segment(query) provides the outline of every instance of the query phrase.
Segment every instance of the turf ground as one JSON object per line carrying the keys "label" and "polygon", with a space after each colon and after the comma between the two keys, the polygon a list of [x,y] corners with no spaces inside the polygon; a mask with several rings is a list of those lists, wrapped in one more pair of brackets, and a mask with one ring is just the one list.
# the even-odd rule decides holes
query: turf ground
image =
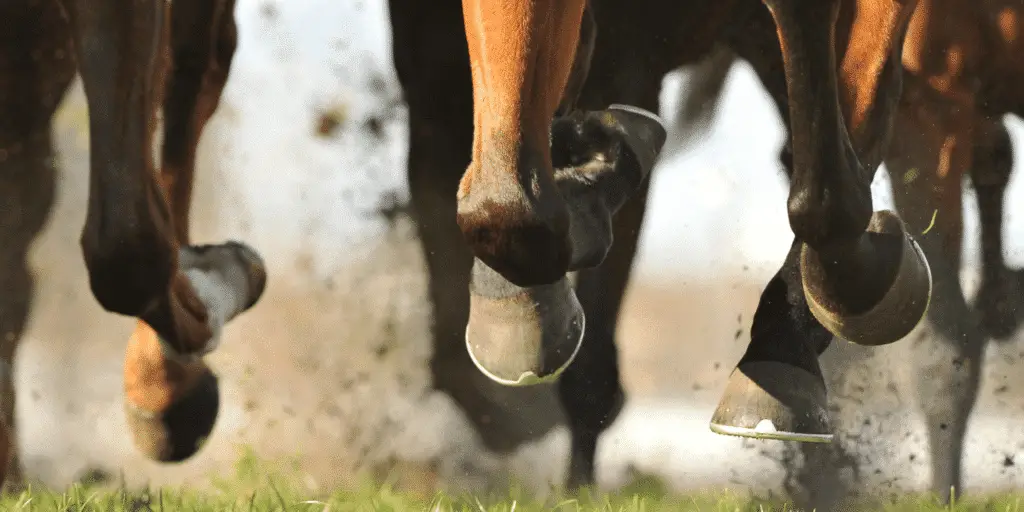
{"label": "turf ground", "polygon": [[[19,492],[9,492],[0,498],[0,511],[16,510],[76,512],[154,512],[175,511],[210,512],[214,511],[263,512],[421,511],[440,512],[536,512],[542,511],[575,512],[647,512],[670,511],[744,512],[795,511],[800,509],[782,499],[757,497],[735,492],[711,491],[681,495],[672,492],[656,477],[640,476],[628,485],[610,494],[584,490],[572,496],[555,491],[542,498],[529,496],[516,486],[478,495],[443,491],[435,493],[402,491],[393,485],[394,477],[378,483],[364,482],[347,489],[319,495],[304,491],[295,478],[288,477],[288,464],[258,459],[251,450],[244,450],[235,467],[235,474],[211,479],[211,486],[202,490],[177,488],[130,489],[109,480],[91,478],[60,492],[31,485]],[[839,510],[896,512],[925,511],[967,511],[1024,512],[1024,493],[953,500],[952,505],[942,505],[928,496],[899,496],[845,504]]]}

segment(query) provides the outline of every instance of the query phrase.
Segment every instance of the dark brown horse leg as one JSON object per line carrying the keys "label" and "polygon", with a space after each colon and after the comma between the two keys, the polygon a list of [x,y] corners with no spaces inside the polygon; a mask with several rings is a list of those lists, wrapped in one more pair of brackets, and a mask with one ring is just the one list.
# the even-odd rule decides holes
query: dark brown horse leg
{"label": "dark brown horse leg", "polygon": [[597,443],[603,432],[615,421],[625,401],[625,394],[621,385],[616,334],[622,304],[631,271],[646,207],[649,181],[645,183],[623,207],[615,217],[614,228],[617,237],[605,261],[599,267],[582,270],[578,273],[575,288],[583,309],[590,321],[575,363],[566,369],[558,383],[562,403],[567,415],[571,437],[569,470],[566,483],[568,490],[594,484]]}
{"label": "dark brown horse leg", "polygon": [[980,315],[982,326],[988,334],[998,341],[1008,340],[1016,332],[1024,318],[1024,271],[1008,269],[1003,254],[1003,224],[1005,191],[1011,175],[1014,157],[1012,144],[1008,133],[1001,120],[992,120],[989,124],[989,129],[979,134],[974,150],[970,176],[976,190],[981,228],[982,279],[974,307]]}
{"label": "dark brown horse leg", "polygon": [[31,244],[45,224],[54,201],[55,173],[50,121],[75,73],[67,24],[57,5],[50,2],[29,2],[17,0],[0,5],[0,291],[0,430],[0,484],[19,486],[22,482],[21,465],[17,450],[13,365],[30,310],[34,291],[34,279],[28,267],[28,255]]}
{"label": "dark brown horse leg", "polygon": [[931,286],[927,262],[897,216],[889,212],[872,213],[870,183],[889,139],[891,120],[900,91],[902,41],[912,7],[894,2],[857,2],[858,11],[848,35],[846,51],[838,67],[834,52],[839,1],[818,2],[766,0],[778,27],[783,52],[790,103],[794,171],[788,205],[790,222],[796,238],[806,244],[802,256],[804,288],[811,310],[826,328],[841,338],[867,345],[887,344],[904,337],[921,320],[927,307]]}
{"label": "dark brown horse leg", "polygon": [[[257,302],[266,283],[262,262],[255,252],[238,243],[201,247],[183,246],[177,235],[176,220],[157,177],[151,155],[156,110],[163,93],[168,45],[169,4],[158,0],[93,2],[65,0],[64,5],[72,24],[77,58],[90,110],[90,193],[87,217],[81,240],[93,294],[106,310],[142,319],[129,350],[147,354],[127,359],[138,364],[126,368],[125,389],[133,391],[128,401],[150,416],[152,431],[136,436],[136,440],[149,439],[143,448],[147,455],[165,461],[182,460],[196,451],[203,438],[204,423],[212,423],[213,418],[199,417],[196,411],[213,412],[212,385],[205,373],[180,370],[195,363],[194,358],[215,348],[222,325]],[[178,368],[152,363],[161,350],[169,358],[182,358]]]}
{"label": "dark brown horse leg", "polygon": [[[828,338],[820,336],[819,322],[832,333],[863,344],[889,343],[909,333],[925,312],[932,287],[927,262],[897,216],[885,211],[871,216],[870,182],[890,136],[889,124],[899,92],[900,51],[909,11],[904,5],[859,2],[856,6],[872,10],[854,17],[841,66],[837,66],[834,51],[839,1],[815,2],[766,0],[782,44],[793,155],[789,212],[796,239],[783,267],[763,293],[754,322],[750,346],[732,376],[712,420],[712,430],[722,434],[801,441],[831,441],[825,389],[817,358],[828,345]],[[775,67],[767,60],[754,66],[777,100],[782,97],[769,73]],[[814,322],[803,315],[804,307],[813,314]]]}
{"label": "dark brown horse leg", "polygon": [[457,2],[424,3],[417,0],[390,0],[394,63],[409,109],[409,130],[408,174],[412,209],[428,272],[428,291],[432,307],[433,352],[430,364],[434,387],[450,395],[463,410],[489,449],[504,452],[545,434],[558,423],[556,395],[549,387],[511,389],[489,380],[473,366],[465,347],[465,332],[469,311],[469,281],[473,257],[465,243],[456,221],[455,195],[462,172],[468,164],[472,147],[472,90],[461,9]]}
{"label": "dark brown horse leg", "polygon": [[[163,108],[164,116],[164,136],[161,175],[178,243],[189,245],[189,216],[197,146],[204,127],[216,108],[227,79],[237,37],[233,14],[234,0],[201,1],[197,0],[180,0],[173,3],[170,26],[170,66],[168,70]],[[217,377],[201,359],[182,360],[166,356],[160,348],[159,339],[147,324],[140,322],[126,352],[125,371],[125,413],[136,447],[150,458],[161,460],[183,460],[199,449],[201,439],[207,437],[215,424],[219,407],[219,391]],[[151,394],[170,393],[174,398],[170,405],[152,403]]]}

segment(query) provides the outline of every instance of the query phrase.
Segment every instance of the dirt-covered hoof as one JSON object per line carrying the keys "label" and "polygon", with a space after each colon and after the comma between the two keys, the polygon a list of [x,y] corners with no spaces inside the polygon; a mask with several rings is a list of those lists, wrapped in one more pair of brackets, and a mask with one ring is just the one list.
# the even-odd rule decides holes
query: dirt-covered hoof
{"label": "dirt-covered hoof", "polygon": [[128,428],[135,446],[144,456],[153,460],[167,463],[184,461],[199,451],[214,427],[219,409],[219,393],[218,378],[208,369],[199,379],[193,388],[163,411],[152,411],[134,403],[129,397],[124,400],[124,407]]}
{"label": "dirt-covered hoof", "polygon": [[806,442],[830,443],[833,438],[827,406],[827,397],[824,383],[821,378],[791,364],[769,361],[742,362],[731,374],[723,396],[711,420],[710,429],[717,434],[751,438]]}
{"label": "dirt-covered hoof", "polygon": [[527,386],[553,381],[572,363],[581,345],[585,327],[585,317],[581,306],[567,279],[563,278],[554,284],[523,288],[513,285],[480,261],[475,260],[470,291],[470,313],[466,333],[467,349],[471,359],[478,369],[491,380],[506,386]]}
{"label": "dirt-covered hoof", "polygon": [[866,232],[876,247],[887,246],[898,260],[895,276],[889,289],[876,304],[865,311],[854,314],[841,312],[836,300],[823,291],[828,288],[819,283],[809,284],[809,276],[823,274],[816,268],[818,264],[810,254],[809,246],[804,245],[801,255],[804,291],[810,311],[821,324],[837,337],[865,346],[877,346],[892,343],[905,337],[920,323],[927,311],[932,291],[932,278],[928,262],[922,250],[906,229],[904,224],[894,212],[884,210],[875,212]]}

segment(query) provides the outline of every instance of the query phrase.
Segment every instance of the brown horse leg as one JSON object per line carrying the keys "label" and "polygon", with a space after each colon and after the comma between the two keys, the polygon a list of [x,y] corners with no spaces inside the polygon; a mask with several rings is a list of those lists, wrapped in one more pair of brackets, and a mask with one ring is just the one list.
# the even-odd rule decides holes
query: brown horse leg
{"label": "brown horse leg", "polygon": [[931,489],[943,499],[948,501],[951,488],[960,489],[964,438],[969,418],[977,396],[985,337],[966,301],[960,282],[962,235],[962,178],[972,161],[972,145],[978,126],[970,105],[953,104],[938,98],[916,93],[921,83],[908,75],[902,104],[894,128],[897,134],[885,162],[891,175],[895,204],[913,233],[925,233],[918,237],[933,270],[934,291],[925,326],[914,338],[914,372],[919,400],[925,417],[931,454]]}
{"label": "brown horse leg", "polygon": [[34,290],[34,280],[28,266],[28,252],[33,241],[42,229],[53,204],[55,188],[55,171],[50,126],[50,121],[75,73],[67,24],[57,5],[51,2],[28,2],[15,0],[0,7],[0,145],[0,430],[0,484],[17,485],[22,483],[21,467],[17,447],[13,369],[18,346],[29,314]]}
{"label": "brown horse leg", "polygon": [[[565,276],[565,272],[596,266],[604,259],[612,243],[612,216],[643,182],[664,142],[665,131],[654,114],[630,107],[612,107],[602,112],[578,112],[551,122],[558,105],[571,105],[573,98],[563,98],[571,69],[583,74],[586,59],[575,60],[577,43],[582,33],[587,51],[588,25],[581,26],[585,2],[505,0],[484,3],[479,0],[464,0],[463,7],[474,88],[474,131],[473,158],[459,185],[457,216],[459,226],[476,256],[470,281],[471,303],[465,339],[471,358],[481,372],[500,384],[523,386],[553,381],[573,361],[581,345],[586,318]],[[578,76],[572,87],[583,83]]]}
{"label": "brown horse leg", "polygon": [[[906,334],[924,314],[931,287],[927,264],[895,215],[883,213],[871,216],[870,182],[889,137],[888,120],[899,92],[899,51],[909,13],[906,7],[889,3],[869,4],[878,10],[843,19],[848,38],[840,68],[834,58],[839,2],[765,1],[778,32],[787,91],[783,96],[773,55],[757,57],[751,43],[767,37],[765,29],[737,37],[732,46],[742,56],[752,57],[755,69],[778,104],[785,97],[792,140],[790,218],[796,239],[783,267],[764,290],[755,316],[750,345],[731,377],[710,425],[713,431],[721,434],[811,442],[830,442],[832,438],[826,400],[826,389],[817,358],[831,341],[821,324],[834,334],[866,344],[888,343]],[[889,331],[873,330],[873,322],[883,322]],[[842,103],[838,78],[843,77]],[[862,168],[858,156],[867,162]]]}
{"label": "brown horse leg", "polygon": [[455,195],[462,172],[468,165],[472,147],[472,85],[461,9],[458,2],[423,3],[418,0],[391,0],[389,10],[392,27],[395,68],[409,108],[409,127],[408,174],[412,208],[428,271],[428,291],[432,306],[434,347],[431,364],[434,387],[450,395],[463,410],[489,449],[504,452],[545,434],[560,421],[555,394],[550,387],[511,389],[493,382],[474,368],[467,351],[464,337],[469,311],[468,287],[473,256],[466,246],[456,222]]}
{"label": "brown horse leg", "polygon": [[[173,3],[170,25],[171,65],[168,72],[163,109],[165,119],[162,176],[177,240],[185,246],[189,243],[189,215],[197,146],[204,127],[216,109],[228,75],[237,37],[233,14],[234,0],[203,1],[181,0]],[[183,460],[197,451],[214,426],[219,407],[219,391],[217,378],[201,359],[185,361],[166,356],[160,348],[158,338],[148,325],[140,321],[126,352],[125,369],[125,411],[132,436],[137,448],[148,457],[159,460]],[[168,394],[174,397],[171,404],[153,403],[153,395]]]}
{"label": "brown horse leg", "polygon": [[1003,223],[1005,191],[1011,175],[1014,157],[1012,142],[1002,121],[994,120],[988,124],[989,128],[978,134],[970,175],[976,191],[981,224],[982,280],[974,306],[980,316],[984,330],[998,341],[1008,340],[1016,332],[1024,318],[1024,271],[1008,269],[1003,254]]}
{"label": "brown horse leg", "polygon": [[[840,0],[821,2],[765,0],[776,22],[783,53],[788,89],[794,168],[788,205],[791,226],[797,239],[805,244],[802,257],[804,289],[812,312],[836,336],[865,345],[889,344],[905,336],[923,317],[932,290],[926,261],[897,216],[889,211],[872,214],[870,184],[891,133],[891,121],[900,92],[902,43],[913,6],[894,1],[872,2],[860,0],[853,3],[849,29],[837,35]],[[838,63],[835,49],[845,47]]]}
{"label": "brown horse leg", "polygon": [[[180,460],[195,452],[202,436],[195,427],[213,419],[192,417],[194,411],[210,412],[216,406],[199,401],[212,401],[208,373],[152,364],[158,350],[188,366],[195,364],[195,357],[215,349],[222,325],[258,301],[266,281],[262,263],[254,251],[238,243],[200,247],[184,246],[178,238],[176,222],[153,167],[152,148],[156,108],[162,97],[168,48],[169,4],[158,0],[93,2],[83,0],[63,1],[73,27],[76,54],[90,110],[90,193],[88,211],[81,241],[93,293],[105,310],[138,317],[151,329],[137,329],[129,352],[149,354],[132,360],[139,363],[126,368],[125,389],[134,390],[129,402],[139,407],[155,429],[141,437],[153,442],[143,449],[148,455],[165,461]],[[167,433],[181,427],[183,434]]]}

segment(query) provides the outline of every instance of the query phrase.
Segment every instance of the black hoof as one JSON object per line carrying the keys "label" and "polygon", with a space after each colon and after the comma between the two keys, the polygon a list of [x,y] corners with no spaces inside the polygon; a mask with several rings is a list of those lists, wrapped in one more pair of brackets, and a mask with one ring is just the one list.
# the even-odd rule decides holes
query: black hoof
{"label": "black hoof", "polygon": [[1024,317],[1024,299],[1021,295],[1021,288],[1022,274],[1018,271],[1003,268],[1000,277],[985,277],[978,291],[974,307],[978,311],[982,328],[994,339],[998,341],[1005,341],[1010,339],[1019,328]]}
{"label": "black hoof", "polygon": [[189,458],[199,451],[215,425],[219,407],[219,389],[217,377],[208,369],[188,394],[181,397],[163,412],[145,410],[127,399],[123,402],[129,431],[136,449],[149,459],[165,463],[180,462]]}
{"label": "black hoof", "polygon": [[810,283],[809,276],[822,276],[821,265],[811,254],[809,247],[804,245],[801,255],[801,267],[805,296],[811,312],[824,327],[837,337],[865,346],[877,346],[892,343],[906,336],[920,323],[927,311],[932,291],[931,271],[923,251],[907,231],[902,221],[891,211],[879,211],[874,213],[866,232],[876,247],[888,246],[899,259],[893,282],[883,296],[874,305],[865,311],[856,313],[842,312],[835,297],[821,291],[828,288],[820,283]]}
{"label": "black hoof", "polygon": [[527,386],[554,381],[574,360],[582,343],[585,321],[583,310],[566,277],[550,285],[522,288],[511,283],[477,259],[474,263],[470,292],[470,313],[466,333],[466,344],[471,360],[483,374],[497,383],[508,386]]}
{"label": "black hoof", "polygon": [[751,438],[806,442],[830,443],[833,439],[828,411],[825,386],[821,378],[790,364],[771,361],[741,362],[730,376],[725,392],[711,420],[710,429],[717,434]]}

